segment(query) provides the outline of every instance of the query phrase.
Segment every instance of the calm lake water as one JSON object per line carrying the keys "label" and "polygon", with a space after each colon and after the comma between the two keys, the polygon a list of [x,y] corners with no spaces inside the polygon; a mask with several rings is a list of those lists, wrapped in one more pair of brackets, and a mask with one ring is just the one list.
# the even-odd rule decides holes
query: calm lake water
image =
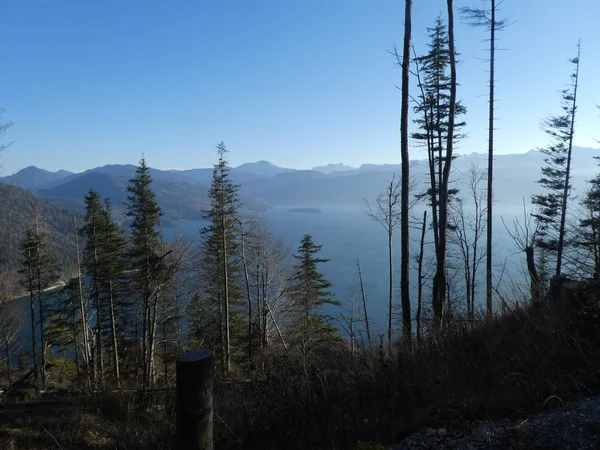
{"label": "calm lake water", "polygon": [[[283,237],[286,243],[295,251],[304,234],[311,234],[315,243],[322,246],[321,256],[332,260],[321,265],[321,271],[333,284],[332,293],[345,307],[350,308],[352,287],[358,284],[356,260],[360,259],[365,289],[367,294],[369,311],[374,328],[383,331],[386,326],[388,287],[387,233],[382,226],[365,215],[359,206],[321,206],[321,214],[290,212],[290,210],[299,206],[277,206],[265,213],[264,217],[273,235]],[[514,209],[505,208],[503,212],[500,208],[494,224],[496,232],[496,249],[495,258],[499,264],[508,258],[512,277],[517,275],[516,267],[521,263],[521,256],[513,254],[515,249],[500,219],[500,214],[508,214],[505,220],[511,224]],[[174,227],[164,228],[164,235],[168,239],[181,235],[198,240],[200,228],[206,224],[202,221],[179,221]],[[394,276],[395,296],[399,304],[399,271],[400,263],[399,224],[394,234]],[[416,295],[416,264],[411,261],[412,271],[411,289],[414,302]],[[411,230],[414,248],[418,249],[419,229]],[[428,299],[429,289],[426,289],[424,298]],[[480,244],[483,248],[485,241],[485,235]],[[481,275],[486,264],[481,264]]]}
{"label": "calm lake water", "polygon": [[[360,258],[372,329],[382,332],[386,329],[388,285],[387,234],[382,226],[365,215],[358,206],[320,206],[321,213],[301,213],[288,211],[295,207],[278,206],[266,212],[264,217],[273,235],[283,237],[284,241],[295,251],[304,234],[311,234],[315,243],[322,246],[321,256],[332,260],[321,265],[321,272],[333,283],[332,294],[342,303],[342,307],[330,307],[329,313],[337,318],[344,308],[349,309],[353,289],[359,287],[355,261]],[[520,280],[522,276],[518,269],[522,263],[522,255],[515,253],[515,248],[500,219],[502,213],[507,223],[511,223],[514,215],[515,208],[498,209],[498,213],[495,217],[495,261],[499,266],[507,259],[507,272],[503,279],[507,283],[512,280]],[[174,226],[164,228],[164,237],[169,240],[181,235],[198,240],[200,235],[199,231],[206,223],[202,221],[178,221]],[[24,312],[24,323],[18,335],[25,351],[31,348],[28,298],[16,299]],[[399,225],[394,237],[394,280],[396,304],[399,304]],[[411,261],[411,289],[412,301],[416,303],[416,264]],[[418,249],[419,230],[415,229],[411,231],[414,249]],[[428,302],[431,288],[427,287],[424,293],[424,301]],[[483,282],[479,292],[483,295]],[[479,272],[483,275],[484,263]],[[483,238],[480,245],[484,245]]]}

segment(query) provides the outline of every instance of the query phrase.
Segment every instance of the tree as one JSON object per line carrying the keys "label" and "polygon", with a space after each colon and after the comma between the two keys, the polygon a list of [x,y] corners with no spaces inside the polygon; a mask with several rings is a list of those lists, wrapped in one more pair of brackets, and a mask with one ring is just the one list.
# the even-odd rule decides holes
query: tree
{"label": "tree", "polygon": [[336,336],[336,330],[331,324],[331,316],[320,311],[323,306],[327,305],[338,306],[340,302],[333,299],[329,290],[333,285],[318,271],[318,265],[329,261],[329,259],[320,258],[316,255],[321,251],[322,246],[314,243],[311,235],[305,234],[298,248],[298,254],[293,255],[298,262],[294,265],[290,293],[297,305],[299,313],[297,327],[301,335],[302,351],[304,357],[306,358],[314,346],[318,346],[319,344]]}
{"label": "tree", "polygon": [[34,377],[37,382],[39,375],[37,353],[36,318],[35,309],[35,294],[36,290],[35,283],[35,270],[37,262],[35,249],[38,242],[33,230],[30,228],[26,230],[24,239],[20,242],[20,247],[22,258],[21,264],[24,267],[18,271],[22,278],[20,281],[21,286],[26,289],[29,297],[30,320],[31,334],[31,346],[33,369]]}
{"label": "tree", "polygon": [[484,229],[484,217],[486,213],[486,207],[484,203],[484,195],[478,187],[486,175],[478,167],[471,166],[466,183],[467,191],[469,195],[473,210],[471,214],[466,211],[464,199],[458,198],[450,206],[450,219],[452,223],[450,240],[458,249],[461,260],[459,264],[462,268],[464,276],[465,295],[467,306],[467,315],[470,320],[475,320],[475,303],[477,283],[477,276],[480,265],[485,255],[480,252],[480,242]]}
{"label": "tree", "polygon": [[532,197],[532,203],[538,208],[534,216],[540,224],[538,244],[541,248],[556,254],[556,268],[555,273],[558,277],[561,273],[563,258],[567,207],[571,189],[571,173],[572,147],[575,128],[575,117],[577,106],[577,95],[579,71],[580,49],[580,43],[577,44],[577,56],[569,61],[574,67],[571,77],[571,84],[561,91],[562,107],[563,113],[546,119],[543,124],[543,129],[551,137],[551,143],[541,150],[546,156],[545,161],[546,165],[542,169],[542,177],[537,182],[547,190],[546,194],[537,194]]}
{"label": "tree", "polygon": [[[398,211],[401,201],[400,183],[395,181],[394,176],[385,190],[377,196],[374,207],[365,198],[365,211],[368,216],[382,226],[385,230],[387,234],[388,244],[388,279],[389,283],[388,290],[388,350],[392,352],[392,338],[393,332],[392,328],[393,310],[393,258],[392,249],[393,231],[401,217]],[[405,326],[403,323],[403,330]]]}
{"label": "tree", "polygon": [[84,361],[88,369],[86,378],[87,384],[87,388],[91,388],[91,372],[90,368],[91,358],[91,354],[89,342],[89,325],[88,318],[87,303],[84,297],[82,274],[82,267],[80,255],[79,238],[80,231],[78,225],[77,215],[73,214],[73,221],[75,232],[74,234],[75,238],[76,264],[77,293],[79,304],[79,318],[81,322],[81,332],[83,340],[83,355]]}
{"label": "tree", "polygon": [[249,307],[252,319],[250,332],[252,337],[252,346],[258,340],[261,357],[261,364],[264,372],[270,347],[275,343],[280,343],[287,352],[288,348],[283,332],[292,330],[294,307],[289,291],[292,271],[289,262],[291,258],[292,251],[284,242],[283,238],[273,236],[264,220],[254,220],[249,223],[244,242],[246,247],[244,254],[247,263],[248,277],[247,291],[251,301]]}
{"label": "tree", "polygon": [[23,317],[22,313],[13,302],[8,299],[3,295],[4,298],[0,299],[0,353],[5,361],[9,386],[12,382],[11,377],[11,359],[16,353],[18,349],[15,344],[17,340],[17,335],[23,323]]}
{"label": "tree", "polygon": [[220,349],[223,371],[228,375],[231,369],[231,357],[232,349],[231,340],[232,322],[239,322],[239,311],[235,309],[242,297],[239,280],[240,275],[239,260],[239,225],[236,218],[240,205],[238,192],[239,186],[233,183],[230,177],[230,171],[225,158],[227,151],[225,144],[221,142],[217,146],[218,162],[214,165],[211,185],[208,194],[210,201],[210,208],[204,211],[204,219],[210,223],[201,230],[203,255],[202,270],[202,279],[205,285],[204,290],[204,297],[216,307],[217,318],[220,325]]}
{"label": "tree", "polygon": [[362,272],[359,260],[357,259],[357,273],[358,277],[362,303],[363,309],[363,313],[366,331],[368,348],[370,349],[372,340],[371,341],[371,336],[369,322],[369,318],[367,306],[366,295],[364,287]]}
{"label": "tree", "polygon": [[34,371],[38,372],[35,349],[37,345],[35,330],[35,313],[34,296],[37,296],[38,320],[39,324],[41,352],[40,371],[42,385],[45,389],[46,377],[46,318],[43,300],[47,289],[54,286],[59,278],[59,268],[52,254],[48,251],[46,233],[42,233],[38,209],[36,209],[33,226],[28,229],[20,246],[23,259],[22,263],[23,267],[19,272],[23,275],[22,285],[29,291],[32,332],[32,349],[34,361]]}
{"label": "tree", "polygon": [[598,280],[600,277],[600,174],[588,181],[589,187],[585,193],[581,202],[584,210],[584,216],[579,220],[580,236],[576,243],[577,247],[588,249],[592,257],[592,261],[591,270],[587,271],[592,273],[594,279]]}
{"label": "tree", "polygon": [[427,210],[424,210],[421,225],[419,251],[415,256],[417,264],[417,271],[418,287],[417,300],[416,323],[416,332],[417,344],[421,343],[422,330],[421,323],[423,299],[424,276],[423,271],[424,255],[425,239],[427,224]]}
{"label": "tree", "polygon": [[540,301],[542,297],[542,289],[540,277],[536,266],[535,251],[535,247],[538,240],[539,227],[540,225],[539,221],[535,220],[533,214],[527,211],[525,200],[523,198],[523,222],[516,218],[512,221],[514,222],[511,230],[502,219],[504,225],[508,233],[515,243],[520,251],[525,253],[527,272],[530,279],[530,296],[533,303]]}
{"label": "tree", "polygon": [[[99,259],[101,269],[100,272],[102,288],[106,295],[108,311],[108,318],[111,338],[110,343],[113,359],[113,373],[118,387],[120,387],[120,380],[117,314],[119,307],[118,296],[122,288],[120,284],[124,276],[125,268],[125,258],[126,244],[122,228],[111,219],[112,211],[111,200],[107,198],[104,202],[104,206],[101,217],[101,230],[100,243],[101,253]],[[124,311],[124,317],[128,311]]]}
{"label": "tree", "polygon": [[127,216],[133,219],[130,226],[130,242],[128,256],[129,267],[133,269],[131,283],[137,294],[136,315],[141,321],[141,336],[138,336],[139,330],[136,325],[136,335],[141,343],[141,350],[142,386],[148,386],[154,382],[155,370],[154,363],[155,341],[158,316],[158,304],[159,298],[157,281],[159,272],[163,269],[162,265],[164,256],[159,254],[159,250],[162,240],[162,232],[158,230],[162,213],[161,209],[157,203],[155,194],[152,189],[152,179],[146,161],[142,157],[134,178],[130,180],[128,185]]}
{"label": "tree", "polygon": [[401,96],[402,94],[401,111],[401,215],[401,292],[403,335],[406,343],[410,345],[412,339],[410,303],[409,276],[409,259],[410,245],[409,222],[409,202],[410,186],[409,153],[408,149],[409,143],[408,124],[409,102],[409,74],[412,22],[412,0],[405,0],[404,35],[403,44],[402,75]]}
{"label": "tree", "polygon": [[86,208],[85,222],[81,230],[82,235],[86,238],[86,242],[84,250],[83,266],[90,280],[90,291],[95,310],[95,320],[96,328],[93,343],[93,347],[95,351],[93,356],[94,364],[94,374],[98,383],[102,386],[104,382],[103,330],[102,329],[104,309],[101,304],[102,296],[102,253],[101,242],[103,235],[103,228],[105,225],[105,217],[100,194],[92,189],[90,190],[83,200]]}
{"label": "tree", "polygon": [[489,8],[462,8],[461,11],[471,25],[478,27],[485,27],[489,33],[489,89],[488,138],[488,158],[487,181],[486,226],[486,320],[491,321],[493,314],[492,291],[492,265],[493,261],[492,257],[493,221],[493,169],[494,135],[495,77],[495,68],[496,32],[504,29],[508,25],[506,20],[497,20],[497,12],[498,2],[495,0],[489,0]]}
{"label": "tree", "polygon": [[455,141],[464,137],[457,132],[465,123],[456,121],[458,117],[467,111],[456,99],[456,52],[454,46],[454,26],[452,1],[448,0],[448,27],[438,16],[434,27],[428,29],[430,36],[429,53],[415,59],[417,82],[420,92],[419,100],[414,110],[419,117],[415,121],[420,128],[418,132],[412,134],[413,139],[423,142],[427,149],[429,170],[429,185],[427,190],[417,197],[428,200],[432,210],[432,223],[436,260],[436,271],[433,284],[433,306],[435,327],[441,327],[444,313],[446,284],[445,276],[446,264],[448,215],[448,206],[452,198],[458,191],[450,187],[451,164],[454,158],[453,150]]}

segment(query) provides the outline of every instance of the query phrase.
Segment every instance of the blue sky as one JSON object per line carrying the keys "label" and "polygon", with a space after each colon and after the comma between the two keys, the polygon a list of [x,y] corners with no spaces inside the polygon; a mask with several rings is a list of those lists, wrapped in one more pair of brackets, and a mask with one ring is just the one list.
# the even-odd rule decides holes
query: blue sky
{"label": "blue sky", "polygon": [[[3,119],[16,122],[3,141],[15,142],[1,157],[4,175],[33,164],[53,171],[61,168],[76,171],[111,163],[136,163],[143,153],[151,166],[161,168],[207,167],[215,161],[214,145],[222,140],[229,146],[231,164],[267,159],[278,165],[303,169],[335,161],[357,166],[362,163],[398,163],[399,154],[400,71],[387,51],[402,45],[403,0],[198,0],[156,1],[6,0],[2,5],[0,107],[5,108]],[[539,126],[544,116],[561,111],[557,90],[566,86],[571,68],[567,61],[575,55],[577,39],[582,39],[579,113],[575,141],[580,146],[598,146],[595,138],[600,139],[600,90],[599,29],[600,3],[596,0],[505,0],[500,13],[516,22],[501,34],[497,79],[497,153],[519,153],[544,145],[547,141]],[[458,69],[459,95],[469,112],[466,117],[468,138],[461,143],[460,152],[485,152],[487,111],[484,31],[457,23],[456,36],[461,63]],[[445,15],[445,0],[414,1],[413,41],[419,54],[425,50],[427,29],[440,11]],[[480,4],[480,0],[456,0],[456,7]],[[411,150],[414,158],[422,157],[417,148]]]}

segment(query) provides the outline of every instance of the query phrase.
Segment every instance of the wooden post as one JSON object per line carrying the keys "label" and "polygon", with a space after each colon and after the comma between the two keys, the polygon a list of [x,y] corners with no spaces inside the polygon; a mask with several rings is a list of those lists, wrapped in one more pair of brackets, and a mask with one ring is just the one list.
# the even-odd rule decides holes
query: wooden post
{"label": "wooden post", "polygon": [[208,350],[196,350],[186,352],[178,357],[176,361],[176,428],[177,450],[213,450],[213,352]]}

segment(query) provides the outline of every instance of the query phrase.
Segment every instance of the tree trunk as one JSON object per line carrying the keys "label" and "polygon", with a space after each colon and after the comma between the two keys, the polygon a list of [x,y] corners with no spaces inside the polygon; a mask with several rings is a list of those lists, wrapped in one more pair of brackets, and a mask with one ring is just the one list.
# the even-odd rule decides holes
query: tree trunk
{"label": "tree trunk", "polygon": [[112,274],[109,269],[109,281],[108,279],[109,295],[108,299],[109,301],[109,306],[110,320],[111,332],[113,351],[113,366],[114,374],[118,389],[120,387],[120,374],[119,361],[118,344],[116,326],[116,320],[114,306],[114,287],[113,283]]}
{"label": "tree trunk", "polygon": [[360,266],[359,260],[357,258],[357,267],[359,278],[361,293],[365,322],[367,336],[367,340],[369,348],[371,348],[371,337],[369,323],[365,291],[363,282],[362,273]]}
{"label": "tree trunk", "polygon": [[488,155],[487,199],[486,260],[486,320],[491,322],[493,315],[492,290],[492,269],[493,212],[493,163],[494,141],[494,117],[495,61],[496,2],[496,0],[491,0],[490,50],[490,65],[489,92]]}
{"label": "tree trunk", "polygon": [[97,252],[98,246],[98,240],[96,234],[97,229],[95,221],[96,219],[94,216],[93,231],[93,261],[94,269],[93,267],[94,275],[94,296],[96,311],[96,346],[98,370],[97,373],[99,385],[103,387],[104,381],[104,366],[102,348],[102,331],[100,294],[99,279],[99,264]]}
{"label": "tree trunk", "polygon": [[[248,301],[248,353],[249,367],[251,371],[253,369],[252,356],[252,349],[253,345],[252,336],[252,304],[250,290],[248,270],[247,268],[245,252],[245,238],[243,226],[241,220],[239,223],[240,227],[241,239],[241,254],[244,273],[247,297]],[[257,297],[257,303],[259,300]]]}
{"label": "tree trunk", "polygon": [[35,305],[34,288],[33,284],[34,282],[34,278],[32,264],[32,256],[31,251],[32,250],[28,249],[28,276],[29,294],[30,312],[31,326],[32,348],[32,353],[33,371],[36,382],[38,381],[39,372],[38,371],[38,366],[36,350],[37,346],[36,332],[35,315]]}
{"label": "tree trunk", "polygon": [[87,367],[87,387],[91,389],[91,377],[92,371],[90,361],[90,351],[88,335],[87,312],[85,306],[83,291],[81,271],[81,265],[79,249],[79,241],[78,236],[79,230],[76,215],[74,215],[75,238],[76,250],[76,260],[77,270],[78,286],[79,306],[80,310],[84,350],[84,356]]}
{"label": "tree trunk", "polygon": [[534,249],[533,244],[525,248],[526,255],[526,259],[528,272],[530,276],[530,293],[533,304],[538,303],[540,299],[540,293],[539,278],[536,267],[534,255]]}
{"label": "tree trunk", "polygon": [[403,47],[402,80],[401,129],[401,284],[401,292],[403,335],[406,344],[410,345],[412,340],[409,280],[410,234],[409,236],[409,193],[410,187],[408,123],[409,105],[409,75],[411,36],[412,0],[405,0],[404,36]]}
{"label": "tree trunk", "polygon": [[440,189],[439,234],[439,248],[436,257],[436,271],[434,279],[434,327],[439,330],[443,325],[443,321],[446,299],[446,262],[447,240],[448,212],[448,197],[449,179],[453,152],[456,100],[456,57],[454,41],[454,29],[453,0],[447,0],[448,18],[448,33],[450,64],[450,92],[448,122],[448,132],[446,146],[446,152]]}
{"label": "tree trunk", "polygon": [[427,210],[425,210],[423,215],[423,219],[421,231],[421,235],[419,251],[418,264],[418,301],[416,315],[416,325],[417,341],[420,345],[421,341],[421,336],[422,332],[421,327],[422,302],[423,292],[423,274],[424,246],[426,230],[427,218]]}
{"label": "tree trunk", "polygon": [[230,332],[230,314],[228,276],[228,263],[225,220],[225,214],[223,210],[221,213],[222,239],[223,249],[223,275],[224,279],[223,281],[225,308],[225,323],[226,327],[225,331],[226,345],[226,365],[225,368],[227,377],[230,373],[231,359]]}
{"label": "tree trunk", "polygon": [[38,301],[39,314],[40,330],[41,352],[40,351],[41,359],[41,374],[42,388],[46,389],[46,369],[45,365],[46,360],[45,357],[46,345],[44,325],[44,311],[42,301],[42,297],[43,289],[42,284],[41,267],[39,230],[38,216],[37,209],[35,218],[36,224],[36,239],[35,256],[37,263],[36,269]]}

